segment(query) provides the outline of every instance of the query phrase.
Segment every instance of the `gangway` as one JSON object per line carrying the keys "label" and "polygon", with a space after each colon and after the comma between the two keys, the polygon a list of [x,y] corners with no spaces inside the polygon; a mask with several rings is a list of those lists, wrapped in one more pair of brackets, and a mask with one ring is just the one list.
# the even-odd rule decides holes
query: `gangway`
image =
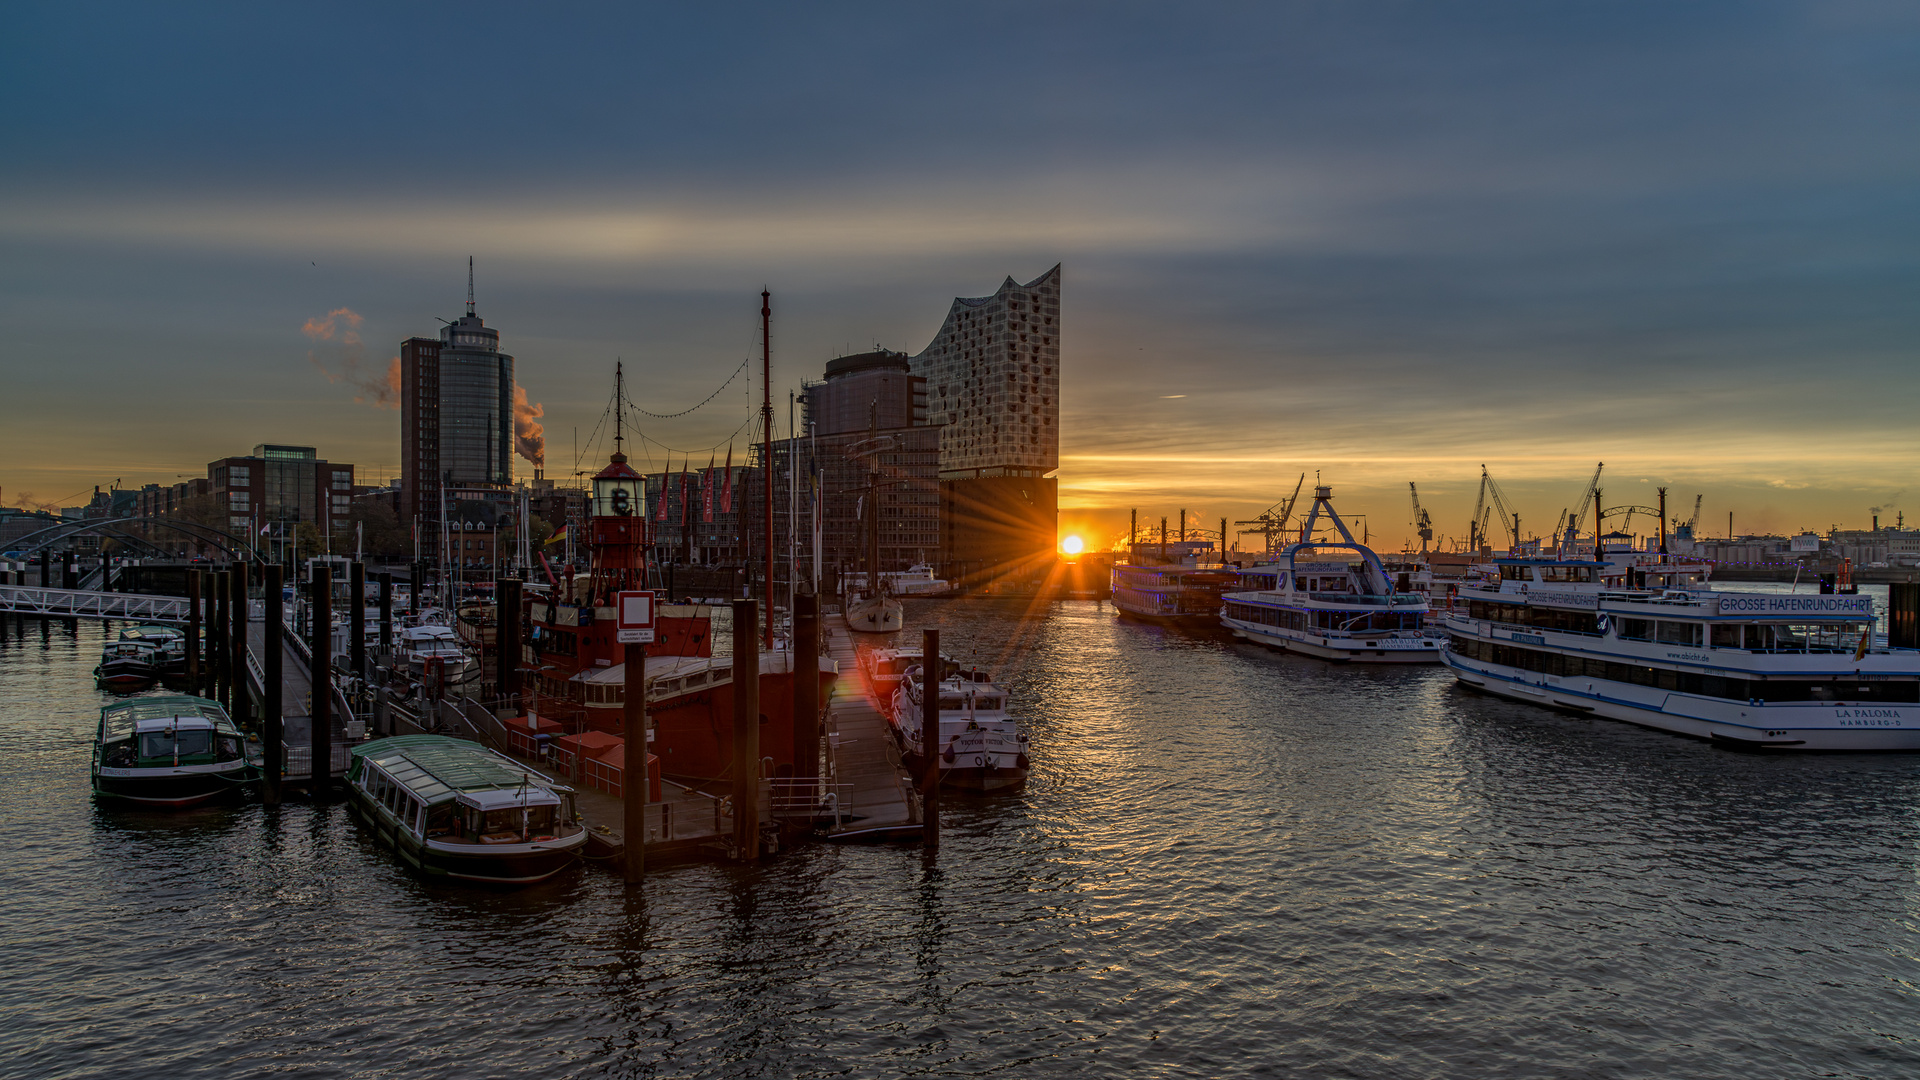
{"label": "gangway", "polygon": [[188,600],[177,597],[16,585],[0,585],[0,612],[62,617],[83,617],[147,622],[184,623],[188,617]]}

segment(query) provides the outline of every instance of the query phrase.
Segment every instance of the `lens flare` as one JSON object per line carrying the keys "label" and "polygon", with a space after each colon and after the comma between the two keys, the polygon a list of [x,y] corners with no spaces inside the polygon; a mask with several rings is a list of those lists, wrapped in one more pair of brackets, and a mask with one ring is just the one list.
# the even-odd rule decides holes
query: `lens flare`
{"label": "lens flare", "polygon": [[1084,543],[1080,537],[1071,535],[1062,540],[1062,549],[1066,554],[1076,555],[1082,552],[1084,548]]}

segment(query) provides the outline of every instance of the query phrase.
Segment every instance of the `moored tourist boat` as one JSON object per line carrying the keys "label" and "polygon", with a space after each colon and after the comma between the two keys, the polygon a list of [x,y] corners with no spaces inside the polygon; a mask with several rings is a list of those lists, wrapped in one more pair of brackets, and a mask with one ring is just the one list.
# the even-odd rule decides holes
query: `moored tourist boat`
{"label": "moored tourist boat", "polygon": [[573,789],[510,759],[465,740],[435,735],[410,735],[376,740],[353,747],[347,782],[352,807],[377,840],[392,847],[403,862],[427,876],[498,885],[530,886],[576,864],[588,838],[573,806]]}
{"label": "moored tourist boat", "polygon": [[1241,573],[1242,590],[1226,593],[1220,622],[1240,639],[1334,661],[1376,663],[1440,663],[1445,637],[1427,628],[1428,598],[1403,586],[1408,572],[1389,573],[1376,553],[1353,537],[1332,507],[1330,486],[1316,486],[1313,509],[1301,534],[1310,538],[1323,513],[1341,539],[1337,541],[1304,541],[1283,547],[1275,562],[1254,567]]}
{"label": "moored tourist boat", "polygon": [[1203,566],[1202,559],[1214,550],[1210,542],[1177,541],[1157,543],[1132,543],[1127,562],[1113,564],[1110,574],[1112,600],[1116,610],[1123,615],[1159,622],[1211,625],[1218,619],[1222,595],[1239,581],[1232,568],[1219,563]]}
{"label": "moored tourist boat", "polygon": [[[938,696],[939,720],[936,747],[941,763],[942,785],[984,792],[1007,791],[1023,786],[1029,773],[1028,739],[1007,709],[1007,694],[983,671],[962,669],[943,660],[946,676],[931,688]],[[900,744],[905,765],[916,777],[926,767],[923,755],[923,694],[927,692],[922,667],[916,665],[905,674],[896,693],[889,720]]]}
{"label": "moored tourist boat", "polygon": [[244,738],[216,701],[184,695],[148,696],[103,707],[96,734],[92,765],[92,784],[95,795],[153,808],[184,808],[239,794],[258,774],[246,755]]}
{"label": "moored tourist boat", "polygon": [[[1445,619],[1451,637],[1445,660],[1461,683],[1509,698],[1742,747],[1785,750],[1920,750],[1920,640],[1889,648],[1876,640],[1871,596],[1722,592],[1707,584],[1703,564],[1499,558],[1499,580],[1460,591],[1465,608]],[[1910,626],[1920,614],[1909,612],[1903,621]]]}

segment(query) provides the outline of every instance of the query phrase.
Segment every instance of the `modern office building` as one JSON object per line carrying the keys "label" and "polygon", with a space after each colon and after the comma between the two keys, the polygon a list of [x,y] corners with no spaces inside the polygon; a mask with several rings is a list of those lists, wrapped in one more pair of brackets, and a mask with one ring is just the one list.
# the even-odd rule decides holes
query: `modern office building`
{"label": "modern office building", "polygon": [[421,553],[436,551],[441,537],[441,507],[458,501],[479,499],[509,505],[514,447],[514,357],[500,351],[499,331],[488,327],[475,311],[470,265],[469,296],[465,316],[443,327],[438,338],[413,337],[401,342],[402,382],[402,485],[403,523],[417,532]]}
{"label": "modern office building", "polygon": [[1060,384],[1060,264],[1038,278],[1021,285],[1009,277],[992,296],[954,299],[942,328],[922,352],[911,358],[911,373],[925,379],[928,422],[939,428],[939,541],[942,575],[966,588],[1035,585],[1052,569],[1056,551]]}
{"label": "modern office building", "polygon": [[354,465],[319,459],[315,447],[262,444],[255,447],[251,455],[220,459],[208,464],[208,487],[217,505],[225,514],[229,531],[248,537],[255,545],[292,539],[301,523],[312,523],[326,539],[347,529],[354,486]]}

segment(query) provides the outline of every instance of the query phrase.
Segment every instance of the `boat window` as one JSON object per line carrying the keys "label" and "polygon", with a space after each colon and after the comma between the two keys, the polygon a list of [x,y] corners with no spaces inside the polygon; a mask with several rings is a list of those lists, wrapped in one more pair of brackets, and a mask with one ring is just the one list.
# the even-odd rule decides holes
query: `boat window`
{"label": "boat window", "polygon": [[1656,625],[1656,639],[1664,643],[1697,646],[1701,644],[1702,636],[1702,624],[1687,622],[1677,622],[1661,620]]}
{"label": "boat window", "polygon": [[430,838],[452,836],[458,827],[458,822],[454,803],[449,801],[428,808],[424,829],[424,835]]}
{"label": "boat window", "polygon": [[528,808],[528,833],[537,838],[542,837],[551,839],[555,829],[555,807],[546,805]]}
{"label": "boat window", "polygon": [[984,697],[980,698],[976,698],[976,708],[980,710],[998,710],[1002,707],[1001,700],[996,697]]}
{"label": "boat window", "polygon": [[240,740],[237,736],[221,735],[217,741],[218,746],[217,757],[219,761],[231,761],[238,760],[242,757]]}
{"label": "boat window", "polygon": [[1640,640],[1649,641],[1654,639],[1654,620],[1629,618],[1620,620],[1619,638],[1630,640]]}
{"label": "boat window", "polygon": [[708,678],[707,672],[698,672],[686,676],[684,680],[684,686],[689,688],[705,684]]}
{"label": "boat window", "polygon": [[518,807],[495,810],[486,813],[481,831],[490,838],[500,838],[519,835],[522,827],[522,809]]}
{"label": "boat window", "polygon": [[953,710],[958,710],[964,707],[960,698],[956,696],[947,696],[943,695],[940,699],[939,704],[939,708],[944,711]]}
{"label": "boat window", "polygon": [[1739,649],[1741,645],[1741,629],[1740,625],[1713,624],[1710,629],[1710,642],[1713,648]]}
{"label": "boat window", "polygon": [[1533,566],[1515,566],[1509,565],[1501,567],[1501,579],[1512,581],[1530,581],[1534,579]]}
{"label": "boat window", "polygon": [[1539,580],[1545,582],[1572,583],[1587,583],[1593,581],[1592,568],[1586,567],[1547,566],[1539,568]]}

